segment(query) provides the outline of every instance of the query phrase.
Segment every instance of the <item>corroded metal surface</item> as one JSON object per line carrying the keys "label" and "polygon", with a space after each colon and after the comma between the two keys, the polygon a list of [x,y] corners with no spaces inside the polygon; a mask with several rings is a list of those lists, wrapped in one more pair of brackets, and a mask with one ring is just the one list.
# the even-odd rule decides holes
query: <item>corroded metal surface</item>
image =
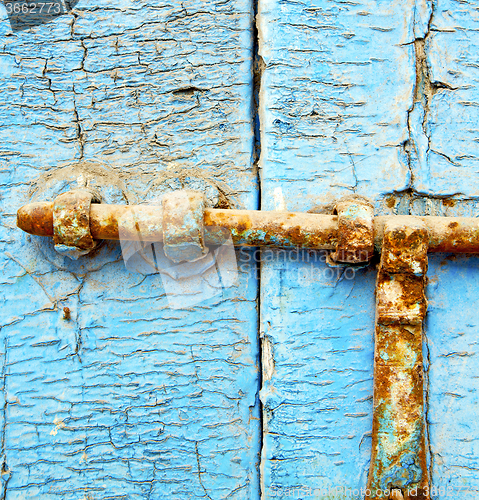
{"label": "corroded metal surface", "polygon": [[230,231],[234,244],[242,246],[260,246],[290,248],[335,249],[337,242],[337,217],[317,214],[273,211],[269,212],[263,211],[218,210],[212,209],[205,212],[205,225],[220,228],[224,228]]}
{"label": "corroded metal surface", "polygon": [[22,206],[17,212],[17,226],[27,233],[34,235],[53,237],[53,202],[35,202]]}
{"label": "corroded metal surface", "polygon": [[[267,246],[289,248],[303,248],[336,250],[340,236],[338,228],[338,216],[279,211],[255,211],[206,208],[204,212],[205,244],[219,244],[225,240],[225,230],[232,236],[235,245],[248,246]],[[393,220],[412,227],[416,224],[422,224],[428,229],[428,252],[479,253],[479,219],[470,217],[400,216],[378,216],[373,218],[374,244],[377,251],[381,251],[385,225]],[[147,230],[143,236],[146,241],[163,241],[162,207],[154,205],[141,205],[135,206],[98,204],[92,203],[90,211],[90,230],[94,239],[119,240],[118,222],[122,221],[122,238],[137,239],[137,231],[134,224],[129,228],[127,221],[140,220]],[[30,234],[42,236],[53,236],[53,202],[39,202],[26,205],[18,209],[17,226]]]}
{"label": "corroded metal surface", "polygon": [[338,241],[336,250],[330,256],[333,261],[342,263],[355,264],[368,262],[374,254],[373,205],[366,199],[361,196],[342,200],[335,205],[335,212],[338,216]]}
{"label": "corroded metal surface", "polygon": [[379,216],[374,218],[375,238],[375,245],[376,249],[380,248],[382,241],[385,225],[392,220],[400,221],[405,225],[412,226],[417,223],[422,223],[427,227],[429,236],[428,245],[428,252],[479,253],[479,218],[473,217],[406,216]]}
{"label": "corroded metal surface", "polygon": [[428,230],[421,222],[408,226],[399,221],[388,221],[385,227],[380,267],[377,280],[374,379],[374,405],[371,460],[366,499],[389,498],[409,500],[429,500],[426,455],[423,388],[422,325],[427,307],[425,295],[425,274],[427,270]]}
{"label": "corroded metal surface", "polygon": [[[205,240],[206,244],[220,244],[224,242],[227,235],[231,235],[235,245],[248,246],[265,246],[293,248],[335,249],[337,240],[337,216],[322,215],[306,213],[250,211],[245,210],[213,209],[206,208],[204,212]],[[137,235],[136,221],[142,221],[142,240],[147,241],[163,241],[163,211],[161,206],[151,205],[139,205],[135,206],[98,204],[92,203],[90,213],[90,227],[93,238],[119,240],[119,221],[122,226],[122,238],[136,240]],[[17,226],[28,233],[41,236],[53,236],[52,213],[53,204],[49,201],[40,203],[31,203],[19,209],[17,215]]]}
{"label": "corroded metal surface", "polygon": [[77,258],[82,255],[86,254],[95,248],[96,244],[90,231],[90,209],[93,196],[89,191],[78,189],[66,192],[56,197],[53,206],[53,238],[56,250],[73,258]]}
{"label": "corroded metal surface", "polygon": [[168,193],[164,196],[162,205],[163,209],[163,238],[165,255],[174,262],[191,261],[197,260],[207,253],[204,243],[204,219],[205,199],[203,194],[195,191],[180,190]]}

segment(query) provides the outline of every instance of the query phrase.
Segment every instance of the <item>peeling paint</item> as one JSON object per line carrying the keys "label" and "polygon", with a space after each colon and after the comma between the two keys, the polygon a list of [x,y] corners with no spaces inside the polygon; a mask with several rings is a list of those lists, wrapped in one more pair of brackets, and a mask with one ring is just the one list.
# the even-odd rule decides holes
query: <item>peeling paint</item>
{"label": "peeling paint", "polygon": [[271,340],[268,336],[264,336],[262,340],[262,358],[263,380],[265,381],[269,381],[273,378],[275,362],[274,361],[274,351],[273,345]]}
{"label": "peeling paint", "polygon": [[[259,497],[257,467],[260,431],[258,392],[257,286],[255,264],[243,265],[239,286],[240,294],[195,307],[170,310],[159,278],[134,275],[125,270],[118,243],[105,242],[92,258],[80,257],[76,262],[54,252],[52,239],[18,234],[13,206],[48,199],[75,187],[100,188],[102,178],[112,187],[102,192],[102,202],[123,205],[151,199],[183,169],[191,177],[216,180],[217,185],[229,187],[224,196],[211,192],[211,200],[226,208],[226,197],[245,209],[258,208],[257,175],[250,164],[254,142],[251,114],[252,66],[251,62],[252,10],[249,1],[178,2],[79,3],[72,13],[19,35],[11,33],[7,22],[0,22],[2,79],[0,112],[2,207],[0,266],[2,270],[0,336],[3,393],[0,420],[2,435],[0,497],[74,500],[113,497],[132,500],[174,499],[205,499],[205,489],[212,498],[255,500]],[[174,92],[194,87],[203,90],[189,95]],[[200,456],[201,484],[198,475],[196,442]],[[71,320],[63,319],[63,307],[71,310]],[[195,184],[184,177],[179,188]],[[65,426],[50,434],[58,428],[53,419],[61,419]]]}

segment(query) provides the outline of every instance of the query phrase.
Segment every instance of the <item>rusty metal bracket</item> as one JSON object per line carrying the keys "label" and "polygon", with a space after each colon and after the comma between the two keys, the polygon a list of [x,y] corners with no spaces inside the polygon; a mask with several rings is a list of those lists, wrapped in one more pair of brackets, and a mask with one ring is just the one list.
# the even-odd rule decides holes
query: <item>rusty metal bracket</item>
{"label": "rusty metal bracket", "polygon": [[334,212],[338,217],[338,237],[336,250],[329,257],[335,262],[349,264],[359,264],[369,262],[374,252],[373,205],[365,198],[356,196],[339,201],[334,208]]}
{"label": "rusty metal bracket", "polygon": [[181,191],[176,191],[166,194],[163,199],[163,239],[165,255],[171,260],[176,263],[184,261],[190,262],[202,258],[207,252],[204,242],[204,220],[205,198],[203,194],[198,192],[183,190]]}
{"label": "rusty metal bracket", "polygon": [[92,201],[94,197],[92,193],[86,190],[78,189],[63,193],[55,198],[52,211],[53,233],[53,238],[56,251],[66,255],[74,259],[87,254],[96,247],[97,243],[93,238],[90,229],[90,210]]}
{"label": "rusty metal bracket", "polygon": [[427,308],[425,293],[429,231],[421,221],[408,225],[399,219],[388,221],[384,229],[384,236],[376,290],[376,321],[375,336],[372,453],[366,499],[393,498],[408,500],[429,500],[429,487],[426,457],[423,384],[422,327]]}

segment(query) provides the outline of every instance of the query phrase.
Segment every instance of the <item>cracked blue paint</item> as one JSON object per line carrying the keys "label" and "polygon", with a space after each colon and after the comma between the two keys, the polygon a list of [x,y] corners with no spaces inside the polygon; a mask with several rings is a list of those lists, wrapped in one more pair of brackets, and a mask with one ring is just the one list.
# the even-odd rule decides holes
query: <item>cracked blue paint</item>
{"label": "cracked blue paint", "polygon": [[[40,498],[44,500],[129,499],[257,499],[260,420],[258,393],[257,288],[254,263],[242,265],[238,286],[221,299],[212,298],[201,306],[170,310],[159,275],[143,276],[125,270],[118,243],[105,242],[94,256],[72,261],[55,253],[51,242],[24,235],[15,227],[15,211],[34,194],[40,199],[51,199],[48,174],[60,175],[55,186],[65,183],[60,168],[79,165],[70,190],[96,172],[91,164],[107,165],[113,173],[97,176],[107,184],[121,181],[125,197],[132,203],[150,200],[167,189],[177,172],[199,179],[214,178],[237,207],[257,209],[257,179],[250,162],[254,143],[251,115],[252,6],[249,1],[175,2],[121,1],[114,5],[102,0],[93,5],[80,1],[73,13],[32,29],[12,35],[4,9],[0,6],[0,69],[2,77],[0,112],[0,171],[2,218],[1,228],[0,353],[2,376],[2,408],[0,412],[2,480],[0,494],[1,499]],[[64,319],[63,307],[70,308],[70,319]]]}
{"label": "cracked blue paint", "polygon": [[[253,5],[248,1],[160,3],[122,1],[114,6],[102,0],[92,7],[80,2],[74,13],[18,35],[10,34],[6,13],[0,12],[2,99],[0,105],[2,211],[1,302],[2,411],[0,415],[3,497],[55,499],[259,498],[257,458],[261,441],[258,393],[257,298],[254,258],[242,265],[240,293],[197,309],[169,310],[159,280],[126,272],[116,244],[105,244],[93,260],[69,263],[42,252],[14,228],[14,209],[28,200],[31,181],[57,167],[90,160],[107,164],[122,176],[131,202],[152,199],[166,169],[211,177],[226,186],[237,207],[253,209],[259,206],[253,130],[252,25]],[[375,199],[377,212],[477,216],[477,44],[477,13],[471,3],[447,0],[328,2],[320,0],[301,2],[271,0],[258,2],[259,51],[264,65],[260,95],[262,208],[305,211],[354,192]],[[261,472],[264,499],[286,488],[301,488],[329,486],[364,487],[370,451],[375,269],[358,270],[353,280],[318,263],[277,258],[261,264],[261,334],[263,338],[263,443]],[[477,405],[476,334],[477,259],[460,256],[453,261],[436,255],[430,258],[426,359],[429,379],[427,408],[432,486],[439,488],[433,499],[446,500],[446,487],[462,500],[475,500],[479,494],[477,428],[473,409]],[[417,95],[415,44],[423,39],[429,83],[437,85],[432,96]],[[62,308],[70,307],[71,320],[63,319]]]}

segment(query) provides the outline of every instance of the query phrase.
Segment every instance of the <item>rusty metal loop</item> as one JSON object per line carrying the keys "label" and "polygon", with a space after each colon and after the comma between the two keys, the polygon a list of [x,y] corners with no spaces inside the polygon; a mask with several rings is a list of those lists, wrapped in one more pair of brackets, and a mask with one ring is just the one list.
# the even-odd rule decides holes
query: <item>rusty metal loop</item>
{"label": "rusty metal loop", "polygon": [[53,206],[53,237],[56,251],[73,259],[77,259],[81,256],[87,254],[95,248],[97,243],[92,237],[90,229],[90,210],[94,195],[89,191],[82,189],[77,189],[60,194],[55,198]]}
{"label": "rusty metal loop", "polygon": [[166,194],[163,199],[163,232],[164,252],[167,257],[174,262],[178,263],[184,261],[191,262],[200,259],[209,252],[204,243],[204,224],[205,198],[203,193],[185,190],[179,190]]}
{"label": "rusty metal loop", "polygon": [[355,264],[367,263],[372,258],[374,251],[374,247],[373,206],[371,202],[362,196],[355,196],[342,199],[335,205],[334,212],[338,217],[338,236],[336,250],[330,254],[330,258],[334,263]]}

